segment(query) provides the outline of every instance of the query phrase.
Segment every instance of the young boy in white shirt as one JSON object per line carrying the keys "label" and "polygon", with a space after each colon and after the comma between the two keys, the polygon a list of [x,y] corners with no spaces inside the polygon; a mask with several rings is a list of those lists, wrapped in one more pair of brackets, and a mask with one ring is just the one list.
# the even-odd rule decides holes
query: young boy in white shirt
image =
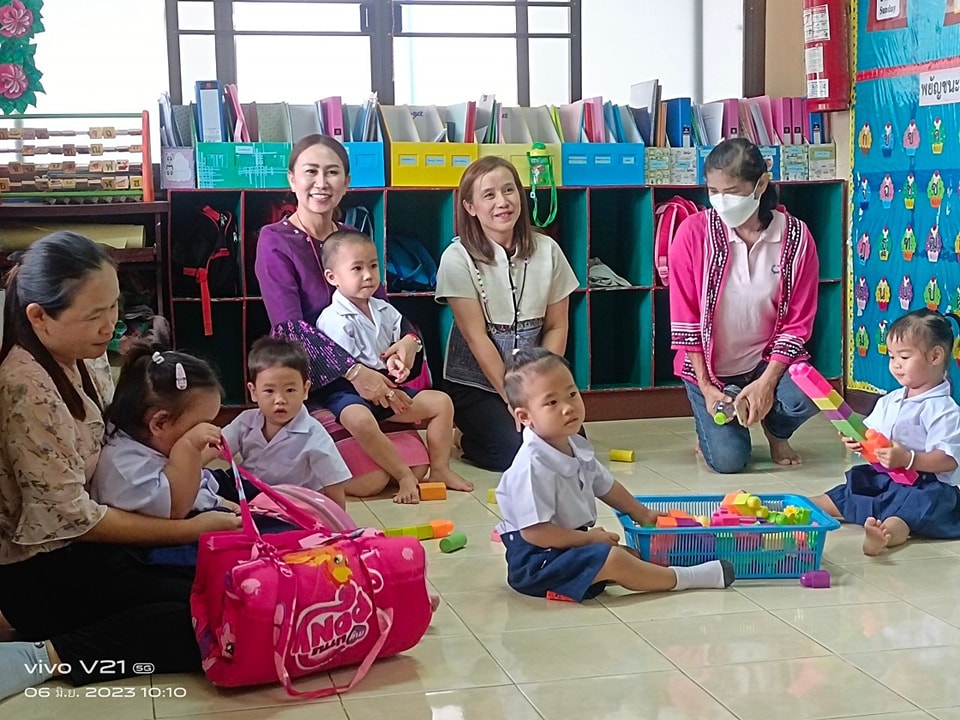
{"label": "young boy in white shirt", "polygon": [[645,562],[633,550],[619,544],[619,535],[597,526],[596,497],[641,524],[653,524],[659,514],[637,501],[597,459],[590,443],[578,434],[584,420],[584,403],[565,359],[540,347],[516,351],[507,366],[503,387],[515,419],[524,427],[523,443],[512,465],[504,472],[495,494],[504,520],[497,527],[506,550],[509,585],[519,592],[536,597],[554,596],[579,602],[597,596],[610,581],[636,592],[728,587],[734,580],[734,567],[726,560],[716,560],[690,567],[664,567]]}
{"label": "young boy in white shirt", "polygon": [[[373,295],[380,285],[377,248],[369,237],[353,230],[340,230],[325,239],[322,250],[322,262],[327,281],[336,288],[331,303],[318,317],[317,328],[364,365],[387,374],[398,384],[409,378],[410,366],[396,353],[387,355],[388,351],[400,338],[401,315],[394,307]],[[453,406],[449,396],[437,390],[425,390],[418,393],[399,386],[387,393],[388,406],[376,405],[362,398],[348,381],[342,379],[329,385],[322,401],[374,461],[398,481],[399,491],[393,500],[399,503],[419,503],[418,481],[412,470],[406,466],[379,427],[378,421],[415,424],[425,420],[431,481],[442,482],[450,489],[470,492],[473,486],[451,470],[449,464],[452,447]]]}
{"label": "young boy in white shirt", "polygon": [[232,453],[240,455],[243,464],[250,472],[269,485],[288,483],[300,485],[321,492],[345,508],[345,495],[342,484],[352,476],[333,440],[320,422],[310,416],[304,404],[310,389],[308,357],[301,346],[291,341],[264,336],[255,342],[248,356],[249,381],[248,390],[258,408],[241,412],[221,433]]}

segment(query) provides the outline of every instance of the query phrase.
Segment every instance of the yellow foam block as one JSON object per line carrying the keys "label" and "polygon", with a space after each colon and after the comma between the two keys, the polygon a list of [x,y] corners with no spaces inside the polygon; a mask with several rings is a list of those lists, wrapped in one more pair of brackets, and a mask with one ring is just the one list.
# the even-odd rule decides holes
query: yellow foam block
{"label": "yellow foam block", "polygon": [[496,504],[497,502],[496,497],[496,493],[495,488],[491,488],[487,490],[487,504]]}

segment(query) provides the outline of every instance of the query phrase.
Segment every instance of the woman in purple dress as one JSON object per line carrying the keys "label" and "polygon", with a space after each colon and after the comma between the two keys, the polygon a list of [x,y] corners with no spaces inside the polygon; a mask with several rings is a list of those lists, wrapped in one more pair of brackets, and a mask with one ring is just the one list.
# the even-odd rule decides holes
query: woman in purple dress
{"label": "woman in purple dress", "polygon": [[[259,235],[255,268],[266,310],[275,334],[291,338],[304,345],[311,360],[311,379],[313,388],[318,390],[340,378],[348,380],[363,398],[400,414],[411,402],[408,394],[394,391],[395,385],[388,377],[359,363],[344,350],[316,329],[315,325],[320,312],[330,304],[334,288],[325,281],[321,259],[321,249],[324,239],[340,228],[338,207],[349,186],[349,158],[340,142],[326,136],[310,135],[300,140],[291,151],[287,177],[297,200],[297,211],[288,218],[262,228]],[[427,451],[417,431],[405,426],[385,426],[385,432],[390,441],[378,463],[364,452],[346,430],[315,399],[307,404],[333,437],[353,476],[345,485],[346,494],[362,497],[381,493],[395,474],[390,468],[411,468],[421,480],[429,467]],[[422,342],[411,325],[403,329],[410,330],[387,352],[397,352],[408,367],[412,364],[411,377],[418,376],[422,366]],[[385,299],[382,284],[375,295]]]}

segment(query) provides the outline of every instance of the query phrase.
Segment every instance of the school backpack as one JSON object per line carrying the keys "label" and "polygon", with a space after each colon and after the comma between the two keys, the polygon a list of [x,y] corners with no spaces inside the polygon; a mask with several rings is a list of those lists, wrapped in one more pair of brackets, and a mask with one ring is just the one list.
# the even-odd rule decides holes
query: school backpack
{"label": "school backpack", "polygon": [[342,209],[343,215],[341,221],[343,225],[351,227],[373,239],[375,230],[372,214],[370,213],[369,209],[363,206],[355,206]]}
{"label": "school backpack", "polygon": [[390,292],[428,292],[436,289],[437,275],[437,263],[424,246],[416,238],[400,235],[391,235],[387,237],[386,264],[387,286]]}
{"label": "school backpack", "polygon": [[669,285],[668,260],[669,247],[681,222],[688,217],[703,209],[692,201],[680,196],[675,196],[655,206],[655,258],[658,282],[665,287]]}
{"label": "school backpack", "polygon": [[219,210],[207,205],[200,210],[188,232],[180,233],[172,244],[171,253],[174,293],[182,297],[199,297],[201,301],[205,336],[213,335],[211,297],[238,297],[241,291],[240,242],[236,220],[232,213]]}

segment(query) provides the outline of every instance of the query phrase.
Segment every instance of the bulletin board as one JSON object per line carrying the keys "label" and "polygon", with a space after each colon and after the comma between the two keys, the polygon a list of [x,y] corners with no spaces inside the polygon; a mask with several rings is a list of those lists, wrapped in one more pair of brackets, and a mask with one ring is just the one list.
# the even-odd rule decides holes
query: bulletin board
{"label": "bulletin board", "polygon": [[[898,316],[923,307],[960,313],[960,53],[960,0],[853,0],[852,5],[853,52],[856,72],[854,110],[852,114],[852,201],[848,288],[848,338],[847,387],[875,392],[893,390],[897,385],[888,368],[886,329]],[[960,387],[960,354],[955,352],[950,374],[955,388]]]}

